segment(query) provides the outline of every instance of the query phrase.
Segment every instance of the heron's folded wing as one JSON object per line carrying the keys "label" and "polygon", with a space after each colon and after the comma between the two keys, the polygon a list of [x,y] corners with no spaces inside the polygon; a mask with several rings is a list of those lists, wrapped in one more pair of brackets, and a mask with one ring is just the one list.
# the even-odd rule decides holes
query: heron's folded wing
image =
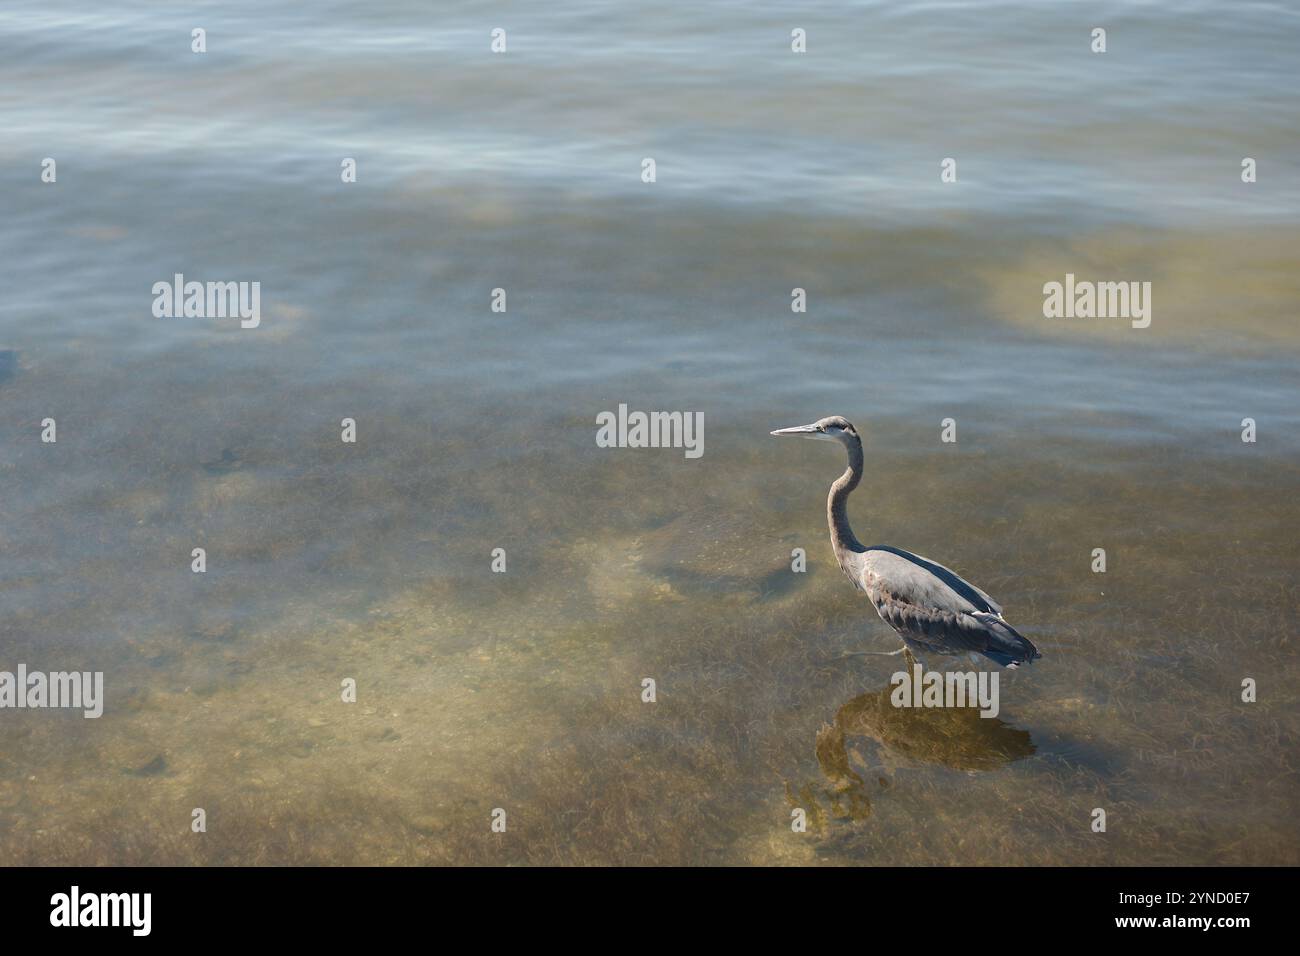
{"label": "heron's folded wing", "polygon": [[887,593],[895,599],[923,610],[970,614],[975,613],[990,613],[1001,616],[1001,607],[990,596],[943,565],[907,551],[886,546],[873,546],[862,553],[863,587],[871,594],[874,588]]}
{"label": "heron's folded wing", "polygon": [[881,618],[921,649],[939,653],[984,652],[990,645],[990,632],[984,623],[966,612],[933,609],[917,606],[889,593],[871,596]]}

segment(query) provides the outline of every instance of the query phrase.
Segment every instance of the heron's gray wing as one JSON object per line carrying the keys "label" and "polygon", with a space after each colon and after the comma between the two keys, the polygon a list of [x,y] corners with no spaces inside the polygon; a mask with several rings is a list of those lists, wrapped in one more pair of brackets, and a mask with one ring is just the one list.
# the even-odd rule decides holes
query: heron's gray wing
{"label": "heron's gray wing", "polygon": [[882,618],[893,627],[909,645],[922,652],[956,654],[971,651],[980,653],[1005,666],[1035,659],[1039,655],[1035,646],[1001,618],[1001,608],[984,593],[943,566],[900,549],[876,547],[864,551],[856,561],[861,583]]}
{"label": "heron's gray wing", "polygon": [[990,596],[946,567],[931,560],[900,549],[884,546],[872,546],[861,555],[862,586],[870,595],[874,587],[897,600],[921,609],[967,614],[985,613],[1000,616],[1003,609]]}
{"label": "heron's gray wing", "polygon": [[990,632],[984,624],[970,614],[921,607],[902,600],[886,591],[874,589],[870,593],[880,617],[894,628],[914,650],[925,653],[958,654],[969,652],[985,652],[988,648]]}

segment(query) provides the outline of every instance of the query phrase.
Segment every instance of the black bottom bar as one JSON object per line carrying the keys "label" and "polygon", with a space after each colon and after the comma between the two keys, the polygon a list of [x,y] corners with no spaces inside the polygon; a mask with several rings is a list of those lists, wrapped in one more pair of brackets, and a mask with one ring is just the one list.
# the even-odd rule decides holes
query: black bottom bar
{"label": "black bottom bar", "polygon": [[1293,869],[824,869],[820,870],[254,869],[7,869],[2,872],[6,940],[76,935],[79,945],[149,939],[210,944],[281,940],[335,946],[343,940],[378,941],[423,938],[435,946],[442,941],[431,932],[471,932],[484,942],[519,935],[533,942],[581,938],[608,927],[628,944],[681,942],[677,928],[691,925],[692,940],[706,933],[736,940],[778,933],[821,935],[829,930],[881,939],[979,942],[1006,933],[1051,932],[1056,939],[1188,939],[1195,936],[1229,945],[1258,930],[1283,930],[1295,875]]}

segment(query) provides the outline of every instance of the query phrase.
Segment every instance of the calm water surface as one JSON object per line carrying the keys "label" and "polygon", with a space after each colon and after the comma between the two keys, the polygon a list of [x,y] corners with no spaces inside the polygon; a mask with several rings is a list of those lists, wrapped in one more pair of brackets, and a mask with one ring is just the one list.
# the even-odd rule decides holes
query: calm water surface
{"label": "calm water surface", "polygon": [[[1291,4],[960,3],[470,4],[198,4],[190,11],[13,0],[0,9],[0,669],[104,670],[105,716],[6,710],[0,718],[0,863],[392,863],[1271,864],[1300,862],[1297,767],[1300,279],[1300,12]],[[840,655],[898,644],[832,562],[824,521],[825,488],[844,466],[838,448],[768,439],[767,431],[838,412],[867,433],[868,479],[850,505],[858,536],[935,556],[991,591],[1045,659],[1003,679],[999,718],[890,708],[891,659]],[[1152,326],[1042,318],[1042,285],[1065,276],[1153,282]],[[704,412],[705,455],[596,448],[594,416],[619,405]],[[152,317],[152,284],[174,275],[262,282],[262,324]],[[958,184],[939,183],[939,160],[958,159]],[[339,183],[343,156],[358,159],[359,183]],[[208,29],[208,54],[189,52],[192,27]],[[1096,25],[1110,32],[1104,57],[1087,49]],[[809,53],[788,52],[794,26],[808,30]],[[493,807],[508,809],[508,833],[488,832]],[[493,27],[507,29],[509,53],[488,52]],[[958,443],[939,443],[939,421],[957,419]],[[207,548],[208,573],[190,573],[191,548]],[[1240,182],[1241,157],[1258,160],[1259,182]],[[790,313],[793,287],[808,289],[808,314]],[[1242,678],[1259,681],[1258,703],[1239,702]],[[58,444],[38,441],[43,418],[58,420]],[[192,808],[208,810],[208,833],[190,834]],[[357,419],[358,444],[339,442],[343,417]],[[1107,808],[1108,833],[1089,831],[1092,808]],[[508,289],[508,313],[488,310],[494,287]],[[58,160],[57,184],[39,182],[45,156]],[[639,181],[644,156],[657,159],[658,183]],[[508,552],[508,573],[489,573],[494,547]],[[794,547],[809,553],[807,574],[789,572]],[[344,677],[358,681],[357,704],[338,700]],[[808,811],[809,833],[790,832],[794,807]],[[658,703],[640,702],[642,678],[657,680]],[[1239,440],[1244,417],[1258,422],[1257,443]]]}

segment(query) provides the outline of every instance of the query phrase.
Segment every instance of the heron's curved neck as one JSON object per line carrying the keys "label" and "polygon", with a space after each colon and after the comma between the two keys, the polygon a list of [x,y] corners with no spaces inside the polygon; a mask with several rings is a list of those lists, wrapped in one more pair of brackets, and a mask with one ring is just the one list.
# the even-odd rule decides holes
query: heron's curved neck
{"label": "heron's curved neck", "polygon": [[846,436],[849,440],[845,443],[849,459],[848,469],[831,486],[828,501],[828,520],[833,547],[838,559],[848,552],[860,552],[865,550],[852,531],[847,517],[847,498],[861,481],[864,461],[861,440],[855,436]]}

